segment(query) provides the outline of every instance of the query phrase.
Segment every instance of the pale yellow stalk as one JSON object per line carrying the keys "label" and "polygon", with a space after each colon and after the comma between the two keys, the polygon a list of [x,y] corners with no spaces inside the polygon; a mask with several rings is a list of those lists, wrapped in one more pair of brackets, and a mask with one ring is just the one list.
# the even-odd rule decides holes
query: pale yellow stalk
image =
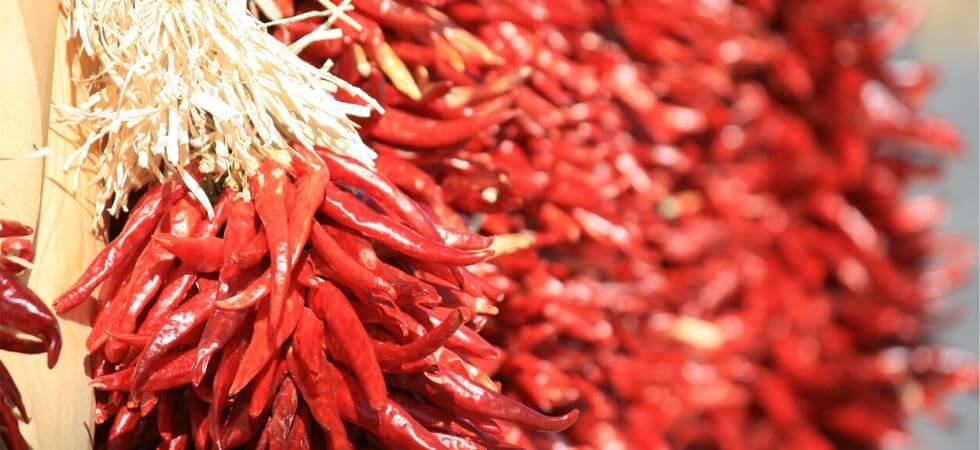
{"label": "pale yellow stalk", "polygon": [[[152,181],[179,177],[202,204],[211,208],[204,191],[186,171],[190,166],[219,177],[232,187],[245,190],[245,179],[267,157],[286,163],[292,155],[291,142],[297,141],[307,146],[318,145],[373,165],[374,152],[362,143],[355,124],[349,117],[364,117],[381,108],[371,97],[328,72],[329,64],[322,68],[310,66],[267,32],[266,26],[250,13],[245,0],[64,0],[69,16],[69,29],[80,42],[84,57],[93,59],[101,69],[93,78],[78,81],[87,84],[92,92],[91,100],[78,107],[59,105],[57,120],[82,125],[89,135],[66,165],[65,170],[77,169],[88,160],[96,170],[91,180],[101,186],[96,206],[97,217],[106,211],[113,215],[124,209],[128,194]],[[350,19],[345,13],[351,9],[346,2],[331,8],[325,23]],[[334,95],[341,89],[362,99],[367,106],[339,101]],[[318,34],[321,39],[339,38],[337,30]]]}

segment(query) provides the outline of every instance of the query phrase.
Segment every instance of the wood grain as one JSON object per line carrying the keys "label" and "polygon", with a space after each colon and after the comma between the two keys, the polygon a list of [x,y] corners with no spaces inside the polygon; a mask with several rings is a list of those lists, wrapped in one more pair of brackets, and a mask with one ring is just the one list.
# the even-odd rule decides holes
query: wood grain
{"label": "wood grain", "polygon": [[[0,42],[4,42],[4,50],[0,55],[0,96],[0,153],[0,157],[17,157],[43,146],[46,138],[48,109],[50,94],[53,48],[57,1],[0,0]],[[0,161],[0,215],[36,226],[40,204],[43,159]]]}
{"label": "wood grain", "polygon": [[[72,65],[74,47],[69,43],[63,20],[57,20],[57,0],[22,0],[12,6],[13,0],[0,0],[0,41],[8,45],[7,54],[0,52],[4,67],[14,67],[18,70],[0,70],[0,87],[3,93],[3,127],[0,131],[0,154],[10,155],[30,151],[46,142],[53,154],[44,160],[0,161],[0,215],[37,224],[35,265],[28,284],[42,298],[50,302],[74,281],[102,245],[91,230],[90,197],[84,178],[79,191],[71,192],[64,187],[72,185],[62,167],[67,155],[75,148],[78,138],[71,130],[47,127],[50,102],[76,104],[86,96],[77,89],[72,80],[81,75],[81,68]],[[22,426],[23,435],[35,449],[85,449],[91,447],[93,396],[86,373],[84,340],[87,334],[91,307],[82,307],[59,319],[64,345],[59,362],[53,370],[46,370],[43,357],[4,353],[3,358],[22,391],[33,422]]]}

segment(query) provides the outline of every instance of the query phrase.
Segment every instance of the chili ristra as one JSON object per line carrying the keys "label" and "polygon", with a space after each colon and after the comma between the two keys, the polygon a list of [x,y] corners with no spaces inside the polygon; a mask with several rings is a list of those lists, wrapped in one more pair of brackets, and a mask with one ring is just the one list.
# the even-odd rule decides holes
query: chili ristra
{"label": "chili ristra", "polygon": [[[385,82],[380,99],[390,113],[364,127],[366,142],[379,151],[376,169],[412,198],[445,238],[456,232],[524,236],[522,247],[496,248],[495,259],[471,268],[477,278],[507,294],[497,318],[488,320],[483,335],[502,349],[502,360],[484,364],[503,384],[504,391],[546,411],[583,410],[578,423],[562,433],[509,432],[509,443],[522,447],[713,448],[872,448],[886,436],[904,436],[908,389],[927,393],[918,407],[936,404],[939,394],[976,386],[976,371],[964,355],[927,345],[927,309],[965,276],[970,257],[930,231],[942,213],[935,199],[904,198],[903,189],[913,178],[937,172],[936,158],[955,151],[958,139],[947,123],[919,111],[933,78],[923,65],[888,63],[887,55],[908,33],[917,6],[819,0],[733,2],[715,5],[660,1],[489,1],[425,2],[395,1],[382,11],[369,4],[359,12],[371,21],[358,42],[388,44],[393,54],[359,50],[353,41],[331,43],[329,54],[312,49],[301,55],[315,65],[334,57],[336,74],[374,93],[379,73]],[[320,19],[307,18],[276,35],[290,43],[315,29]],[[908,365],[913,355],[944,355],[958,362],[947,367]],[[410,68],[412,84],[386,69],[394,56]],[[429,20],[392,21],[393,11],[424,11]],[[488,112],[522,110],[512,120],[483,122]],[[465,297],[440,287],[438,295],[470,308]],[[320,8],[313,1],[294,1],[289,7],[300,13]],[[345,181],[368,193],[377,186],[351,178]],[[377,200],[378,209],[401,211],[395,201]],[[414,319],[425,324],[425,312],[409,308]],[[432,272],[437,280],[453,279],[448,273]],[[882,367],[905,367],[885,376]],[[933,255],[942,262],[926,270]]]}
{"label": "chili ristra", "polygon": [[[263,193],[254,202],[224,194],[226,212],[209,219],[187,191],[150,188],[133,210],[143,221],[130,218],[117,239],[126,239],[126,247],[113,242],[93,264],[65,297],[71,299],[100,287],[96,318],[88,344],[95,367],[92,385],[96,390],[96,418],[103,436],[124,448],[147,446],[212,445],[229,449],[248,444],[278,446],[288,441],[315,442],[327,435],[337,448],[361,446],[367,435],[388,446],[410,445],[444,449],[443,440],[467,437],[438,437],[415,420],[391,397],[387,379],[395,374],[441,373],[451,367],[461,372],[456,382],[482,386],[487,401],[467,396],[473,416],[490,420],[504,397],[486,383],[490,376],[467,357],[496,358],[499,352],[472,329],[477,314],[494,308],[467,309],[437,291],[446,288],[482,293],[468,286],[475,277],[464,264],[479,263],[492,254],[490,238],[470,239],[466,250],[448,245],[430,220],[402,221],[398,215],[421,209],[391,182],[353,160],[343,160],[344,177],[331,179],[330,165],[286,167],[267,161],[248,184]],[[549,431],[570,426],[577,413],[551,418],[511,400],[503,420],[515,417]],[[401,392],[427,402],[422,385],[404,387]],[[403,210],[374,208],[399,201]],[[348,436],[344,422],[364,431]],[[121,258],[132,261],[129,265],[105,263]],[[492,440],[506,441],[497,429]],[[300,418],[308,411],[315,422]],[[304,427],[294,432],[290,424]]]}
{"label": "chili ristra", "polygon": [[[869,448],[902,433],[911,406],[928,407],[945,393],[976,386],[976,371],[961,354],[927,345],[927,309],[965,275],[965,257],[945,250],[932,231],[939,212],[935,202],[905,200],[902,190],[912,178],[936,171],[935,160],[920,157],[919,150],[951,152],[958,140],[947,124],[918,111],[930,81],[886,62],[913,12],[872,1],[807,0],[700,3],[632,0],[553,1],[355,1],[357,26],[339,22],[344,37],[307,45],[300,56],[319,67],[332,57],[332,73],[377,98],[388,114],[359,119],[362,139],[379,153],[374,165],[297,145],[290,165],[264,161],[248,183],[254,202],[226,190],[224,211],[178,239],[172,217],[205,217],[186,192],[150,187],[119,236],[59,305],[74,307],[101,285],[98,318],[89,343],[96,369],[98,432],[133,446],[257,447],[406,448]],[[305,17],[273,27],[274,36],[292,44],[323,26],[321,2],[278,0],[278,13]],[[149,280],[184,280],[189,270],[194,282],[176,301],[169,297],[151,327],[136,312],[155,308]],[[202,326],[193,298],[218,286],[214,306]],[[173,248],[169,273],[153,274],[154,248]],[[926,269],[931,256],[947,256],[942,265]],[[194,262],[193,245],[209,245]]]}

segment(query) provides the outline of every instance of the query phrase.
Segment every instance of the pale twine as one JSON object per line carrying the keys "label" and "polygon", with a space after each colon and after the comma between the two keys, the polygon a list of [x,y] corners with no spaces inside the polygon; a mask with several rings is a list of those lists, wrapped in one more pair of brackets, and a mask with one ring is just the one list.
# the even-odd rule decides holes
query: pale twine
{"label": "pale twine", "polygon": [[[361,141],[356,126],[348,117],[366,117],[374,110],[381,112],[381,106],[366,93],[329,73],[329,62],[319,69],[306,63],[266,31],[266,26],[250,13],[245,0],[64,0],[71,32],[80,41],[83,54],[97,63],[100,72],[82,82],[93,92],[89,100],[79,106],[57,105],[58,121],[82,126],[88,137],[67,162],[64,170],[79,169],[86,160],[94,160],[94,182],[101,186],[96,205],[96,218],[107,212],[114,215],[125,209],[128,194],[153,181],[181,177],[191,192],[210,212],[211,206],[204,191],[185,169],[193,163],[203,172],[220,177],[231,187],[247,192],[246,179],[266,157],[287,163],[293,151],[289,143],[296,140],[306,146],[319,145],[373,166],[374,152]],[[336,39],[341,35],[329,26],[337,20],[352,21],[346,14],[351,8],[347,2],[335,5],[327,0],[321,0],[327,7],[325,24],[317,34],[318,39]],[[340,88],[361,99],[369,106],[338,101],[334,96]]]}

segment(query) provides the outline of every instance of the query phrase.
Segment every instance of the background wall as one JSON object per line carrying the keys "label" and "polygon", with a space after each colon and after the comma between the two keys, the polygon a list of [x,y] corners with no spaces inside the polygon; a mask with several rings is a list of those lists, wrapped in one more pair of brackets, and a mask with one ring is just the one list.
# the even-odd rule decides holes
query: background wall
{"label": "background wall", "polygon": [[[980,117],[980,94],[977,87],[980,82],[980,54],[978,19],[978,0],[934,0],[930,2],[929,16],[899,56],[930,62],[942,70],[942,80],[930,103],[930,109],[956,122],[963,136],[965,145],[963,157],[947,164],[947,173],[940,185],[922,187],[923,191],[938,192],[948,200],[949,214],[945,229],[967,236],[976,248],[980,216],[978,212],[978,192],[980,188],[980,160],[978,156]],[[922,437],[910,445],[910,449],[963,450],[980,448],[980,419],[978,398],[963,396],[947,403],[959,418],[950,430],[939,428],[927,420],[917,418],[911,427]],[[958,347],[977,355],[980,338],[978,334],[978,278],[975,270],[973,280],[947,303],[946,312],[955,317],[955,321],[936,330],[935,337],[938,341]]]}

